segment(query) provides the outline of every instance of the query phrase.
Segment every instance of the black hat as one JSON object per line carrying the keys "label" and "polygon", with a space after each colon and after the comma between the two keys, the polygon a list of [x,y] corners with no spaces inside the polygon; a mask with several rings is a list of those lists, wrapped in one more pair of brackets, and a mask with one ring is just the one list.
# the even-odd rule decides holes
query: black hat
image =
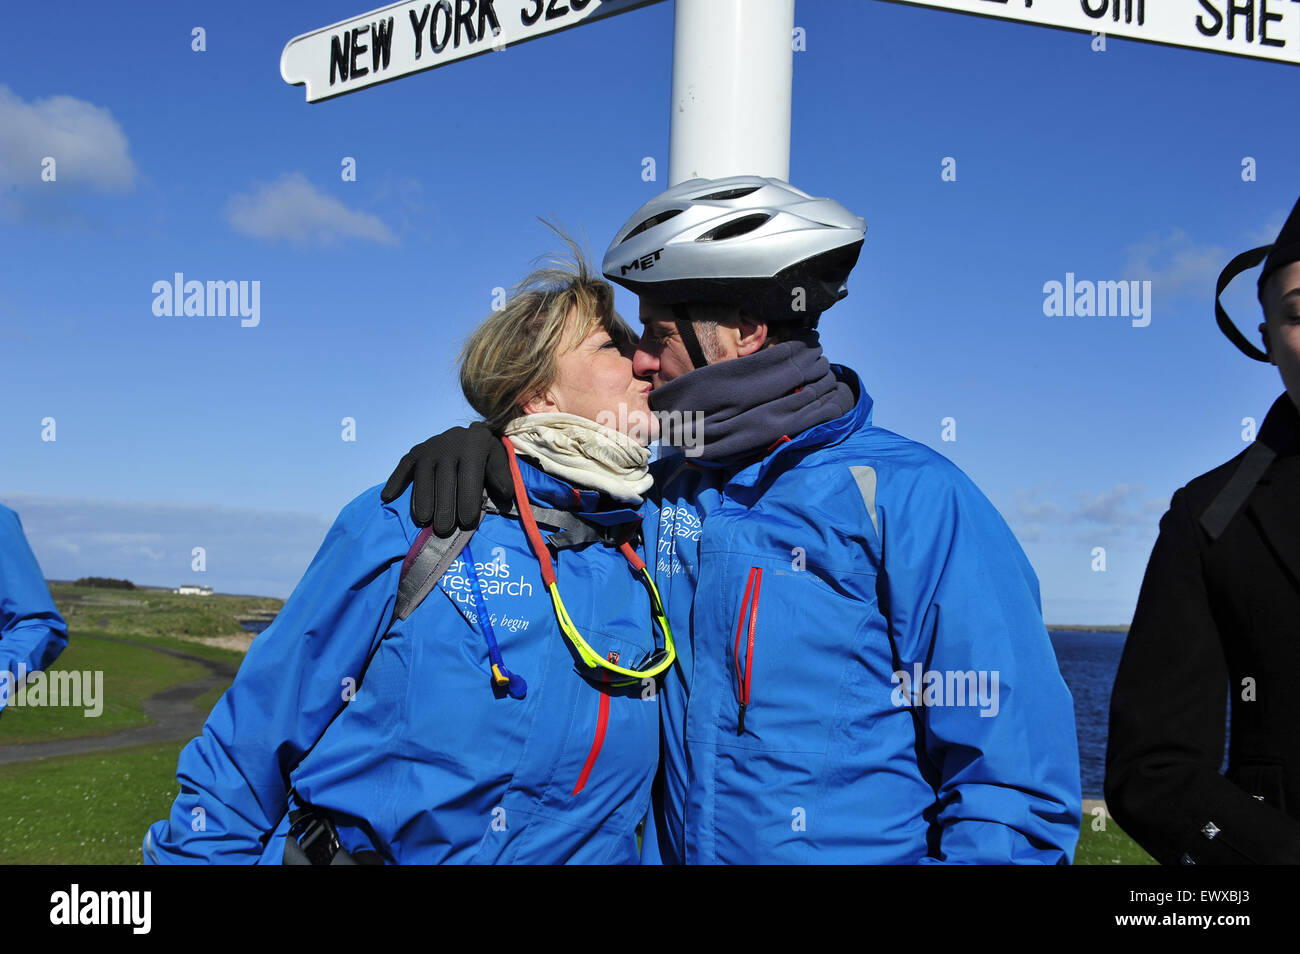
{"label": "black hat", "polygon": [[1300,260],[1300,200],[1298,200],[1269,254],[1259,278],[1259,295],[1262,302],[1263,287],[1271,275],[1281,268]]}
{"label": "black hat", "polygon": [[1232,280],[1240,273],[1258,265],[1262,260],[1265,264],[1258,281],[1258,295],[1262,303],[1264,285],[1273,274],[1282,268],[1300,260],[1300,200],[1298,200],[1274,244],[1253,249],[1236,256],[1221,272],[1216,288],[1215,309],[1217,323],[1222,331],[1237,348],[1250,357],[1263,362],[1269,362],[1267,354],[1248,341],[1231,321],[1222,306],[1220,296]]}

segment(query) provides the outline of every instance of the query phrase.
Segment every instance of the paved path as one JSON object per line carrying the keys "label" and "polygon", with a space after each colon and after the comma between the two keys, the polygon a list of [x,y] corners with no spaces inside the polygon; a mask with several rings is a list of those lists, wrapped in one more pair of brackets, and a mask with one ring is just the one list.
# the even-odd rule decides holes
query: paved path
{"label": "paved path", "polygon": [[167,688],[142,701],[141,708],[153,723],[98,736],[63,739],[54,741],[0,744],[0,764],[9,764],[58,756],[85,754],[156,742],[190,739],[199,734],[208,714],[193,706],[195,700],[215,687],[229,685],[238,669],[238,664],[217,661],[170,648],[118,638],[77,634],[77,639],[99,639],[143,648],[200,664],[210,672],[207,676]]}

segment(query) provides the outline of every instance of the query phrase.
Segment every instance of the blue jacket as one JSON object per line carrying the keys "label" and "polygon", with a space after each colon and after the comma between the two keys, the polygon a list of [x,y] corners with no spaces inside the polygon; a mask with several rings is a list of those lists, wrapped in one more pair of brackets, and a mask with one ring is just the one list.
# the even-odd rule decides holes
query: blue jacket
{"label": "blue jacket", "polygon": [[[202,732],[179,756],[180,792],[169,819],[153,824],[144,841],[146,862],[281,863],[289,808],[311,804],[332,816],[346,850],[375,850],[387,863],[637,863],[637,828],[646,814],[659,751],[659,716],[653,688],[616,688],[580,674],[541,579],[538,562],[518,521],[487,514],[461,557],[412,614],[385,632],[393,613],[401,565],[418,532],[409,517],[409,494],[383,505],[376,486],[344,508],[304,576],[271,626],[254,640],[234,683],[215,706]],[[561,597],[580,632],[598,653],[618,652],[624,666],[633,665],[655,646],[648,590],[617,550],[595,543],[557,553],[555,566]],[[632,509],[595,513],[598,494],[581,491],[520,461],[530,499],[541,506],[585,511],[600,523],[636,522]],[[472,561],[505,666],[528,682],[522,700],[494,688],[466,561]]]}
{"label": "blue jacket", "polygon": [[68,643],[66,626],[53,601],[43,574],[25,538],[18,515],[12,510],[0,504],[0,672],[10,672],[12,677],[0,678],[0,713],[8,703],[8,693],[21,674],[45,669],[56,660]]}
{"label": "blue jacket", "polygon": [[678,642],[678,674],[663,687],[664,775],[655,818],[664,862],[761,863],[1069,862],[1077,842],[1081,813],[1079,767],[1072,702],[1043,623],[1036,575],[1001,516],[962,471],[935,451],[871,424],[871,400],[852,371],[833,365],[859,398],[851,412],[783,442],[757,463],[735,471],[694,466],[678,455],[656,463],[655,513],[645,517],[646,548],[657,553],[656,579]]}

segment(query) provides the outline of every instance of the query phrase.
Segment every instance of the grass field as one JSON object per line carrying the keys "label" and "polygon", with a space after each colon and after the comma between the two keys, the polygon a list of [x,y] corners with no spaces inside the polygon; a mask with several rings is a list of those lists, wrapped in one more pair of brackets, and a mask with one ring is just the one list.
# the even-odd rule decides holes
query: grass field
{"label": "grass field", "polygon": [[88,718],[83,708],[9,706],[0,717],[0,744],[40,741],[102,735],[150,722],[139,706],[142,700],[169,686],[199,678],[208,673],[200,664],[176,658],[147,649],[103,640],[81,638],[74,632],[66,649],[52,667],[51,671],[98,671],[103,673],[101,715]]}
{"label": "grass field", "polygon": [[[194,639],[244,636],[239,619],[272,614],[282,606],[282,600],[220,595],[196,597],[151,590],[124,591],[55,583],[49,588],[70,629],[69,644],[51,670],[103,672],[104,709],[99,718],[86,718],[80,709],[9,707],[0,718],[0,743],[43,741],[101,735],[148,723],[140,701],[163,689],[207,675],[203,665],[152,650],[151,645],[237,665],[243,659],[240,652],[198,642]],[[188,739],[0,767],[0,864],[140,864],[140,843],[150,823],[166,817],[179,790],[175,775],[178,756]],[[194,701],[199,711],[209,711],[225,687],[220,686]],[[143,643],[139,646],[84,637],[91,633]]]}
{"label": "grass field", "polygon": [[[9,706],[0,717],[0,744],[44,741],[102,735],[150,723],[140,706],[142,700],[167,687],[197,679],[208,673],[200,664],[150,650],[152,645],[238,666],[243,654],[238,651],[195,641],[246,636],[239,619],[274,613],[283,603],[278,599],[220,595],[203,597],[183,596],[160,590],[119,590],[55,583],[50,585],[51,592],[69,627],[69,644],[51,668],[51,672],[103,672],[103,712],[97,717],[86,717],[82,708]],[[219,688],[197,700],[196,705],[207,712],[223,690]],[[92,635],[131,640],[145,645],[135,646],[84,637]]]}
{"label": "grass field", "polygon": [[1156,861],[1125,833],[1112,818],[1105,818],[1105,830],[1093,830],[1094,817],[1085,810],[1081,832],[1074,863],[1078,865],[1156,865]]}
{"label": "grass field", "polygon": [[76,628],[135,638],[174,638],[181,644],[179,637],[206,638],[247,635],[240,626],[240,619],[275,614],[283,604],[282,600],[266,597],[252,597],[217,594],[207,596],[179,595],[163,590],[117,590],[52,582],[50,590],[71,631]]}
{"label": "grass field", "polygon": [[186,742],[167,742],[98,754],[57,758],[0,767],[0,864],[140,864],[142,838],[150,823],[167,816],[179,789],[175,776],[178,755]]}

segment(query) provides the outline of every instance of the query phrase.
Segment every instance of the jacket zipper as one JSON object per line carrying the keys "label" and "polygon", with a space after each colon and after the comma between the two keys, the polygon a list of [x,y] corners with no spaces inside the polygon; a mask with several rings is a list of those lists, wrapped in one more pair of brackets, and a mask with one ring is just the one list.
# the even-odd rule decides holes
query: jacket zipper
{"label": "jacket zipper", "polygon": [[[599,755],[606,735],[610,702],[610,695],[601,688],[596,731],[591,748],[571,796],[575,796],[583,790]],[[602,673],[602,680],[606,675]]]}
{"label": "jacket zipper", "polygon": [[[737,735],[743,735],[746,713],[751,701],[752,673],[756,623],[762,572],[761,568],[751,567],[738,619],[735,643],[735,661],[737,681],[738,714],[737,721]],[[743,637],[746,645],[745,662],[742,670],[740,650]]]}

